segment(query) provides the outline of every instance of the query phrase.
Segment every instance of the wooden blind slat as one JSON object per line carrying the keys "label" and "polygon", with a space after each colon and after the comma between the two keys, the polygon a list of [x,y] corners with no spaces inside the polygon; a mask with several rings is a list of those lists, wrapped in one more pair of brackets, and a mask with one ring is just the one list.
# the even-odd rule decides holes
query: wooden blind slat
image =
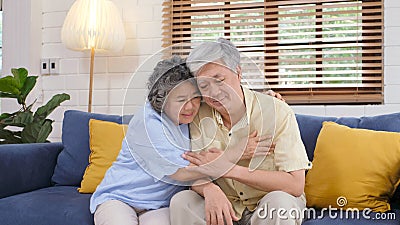
{"label": "wooden blind slat", "polygon": [[281,65],[271,66],[267,66],[266,69],[300,69],[319,68],[340,68],[355,67],[353,68],[360,67],[378,67],[382,65],[379,63],[369,63],[351,64],[347,64],[341,63],[339,64],[311,64],[291,65]]}
{"label": "wooden blind slat", "polygon": [[[349,14],[364,13],[376,13],[381,12],[381,9],[366,9],[362,10],[353,10],[334,12],[309,12],[294,14],[277,14],[274,16],[264,16],[264,18],[283,18],[299,16],[304,16],[327,15]],[[223,11],[219,10],[213,11],[200,11],[186,12],[178,10],[177,11],[173,13],[173,17],[177,17],[200,16],[205,16],[216,15],[221,16],[231,14],[236,14],[238,13],[227,11]],[[259,9],[241,9],[240,15],[241,14],[245,14],[249,13],[250,14],[258,13],[262,14],[265,12],[274,12],[270,10],[262,8],[257,8]],[[281,12],[284,10],[276,10],[275,12]]]}
{"label": "wooden blind slat", "polygon": [[264,2],[256,2],[252,3],[232,4],[223,5],[221,4],[208,5],[198,4],[193,4],[190,6],[184,5],[186,6],[168,7],[164,7],[162,12],[175,11],[177,12],[182,11],[188,12],[203,11],[220,11],[221,9],[228,10],[234,10],[235,14],[239,9],[263,8],[265,7],[265,12],[278,12],[287,11],[288,9],[293,10],[306,10],[329,9],[335,8],[354,7],[365,7],[380,6],[380,4],[376,2],[365,2],[361,3],[359,2],[348,2],[347,4],[333,5],[327,5],[317,4],[319,5],[311,4],[303,5],[301,6],[281,7],[268,8],[269,4],[265,4]]}
{"label": "wooden blind slat", "polygon": [[360,81],[380,81],[380,77],[357,77],[358,79],[353,78],[355,77],[346,77],[342,76],[338,77],[312,77],[292,78],[270,78],[266,79],[256,78],[247,78],[245,75],[244,80],[245,82],[258,83],[266,83],[271,82],[271,83],[280,81],[289,82],[302,82],[325,81],[355,81],[353,80]]}
{"label": "wooden blind slat", "polygon": [[[167,30],[161,34],[166,35],[174,34],[176,32],[171,30],[173,26],[175,30],[180,29],[185,29],[192,28],[195,33],[200,29],[211,32],[210,28],[218,28],[222,29],[227,28],[238,26],[250,26],[247,30],[254,29],[258,29],[269,32],[287,30],[299,30],[310,29],[310,30],[319,29],[345,28],[355,27],[353,28],[355,29],[361,26],[364,27],[372,27],[381,26],[384,24],[381,22],[371,22],[351,24],[331,24],[317,25],[299,26],[277,27],[269,27],[259,28],[257,26],[271,25],[275,23],[267,22],[262,22],[253,21],[249,22],[232,23],[218,24],[212,24],[208,23],[202,24],[197,24],[193,23],[192,25],[173,25],[175,26],[168,25],[164,26],[162,30]],[[189,33],[192,31],[184,31]],[[252,28],[256,26],[257,28]],[[247,29],[242,29],[245,30]]]}
{"label": "wooden blind slat", "polygon": [[[314,38],[294,39],[290,39],[272,40],[268,41],[268,44],[275,44],[273,43],[282,44],[295,44],[300,42],[304,43],[321,42],[347,42],[352,41],[356,42],[358,41],[360,42],[364,40],[382,40],[382,36],[380,35],[376,35],[374,36],[353,37],[349,37],[341,38],[339,41],[337,37],[329,38]],[[183,42],[186,41],[197,40],[201,40],[206,41],[215,40],[217,36],[206,36],[208,37],[200,36],[192,36],[187,37],[183,36],[184,37],[174,38],[174,40]],[[257,38],[262,38],[266,36],[269,37],[280,37],[277,35],[270,35],[272,36],[266,35],[261,34],[259,35],[240,35],[240,38],[246,38],[250,39],[252,38],[256,39]],[[304,46],[306,47],[313,48],[310,46]],[[220,33],[224,33],[226,32],[222,32]],[[229,33],[233,33],[235,32],[231,32]]]}
{"label": "wooden blind slat", "polygon": [[[238,19],[238,17],[225,16],[225,17],[202,17],[182,18],[178,19],[180,20],[173,19],[168,16],[170,14],[164,14],[163,19],[164,17],[164,25],[170,25],[176,23],[173,27],[178,26],[177,28],[182,28],[177,25],[185,23],[197,23],[205,21],[213,22],[217,21],[221,21],[222,18],[226,19],[229,21]],[[372,15],[364,16],[365,15],[357,16],[336,17],[330,18],[332,17],[324,18],[317,18],[313,20],[316,22],[325,22],[323,23],[338,21],[355,21],[353,22],[362,21],[374,21],[381,20],[383,16],[378,16],[371,14]],[[278,21],[274,20],[277,16],[264,16],[265,21],[266,19],[265,25],[285,24],[300,23],[310,23],[311,19],[300,19],[290,20],[290,19]],[[244,13],[244,16],[241,16],[240,19],[245,20],[255,20],[260,19],[260,15],[256,15],[250,16]],[[184,24],[180,26],[185,26]],[[184,29],[188,27],[183,27]],[[173,14],[170,15],[173,17]],[[189,27],[190,29],[190,24]]]}
{"label": "wooden blind slat", "polygon": [[[220,0],[216,1],[208,0],[195,0],[195,2],[191,0],[180,0],[176,1],[164,1],[162,5],[165,7],[175,7],[183,5],[186,5],[194,3],[199,4],[215,4],[216,2],[221,3],[219,4],[226,3],[235,4],[235,2],[243,2],[243,0]],[[342,3],[346,1],[340,0],[291,0],[289,1],[268,1],[264,4],[270,6],[276,6],[295,5],[303,4],[305,5],[309,4],[328,3]],[[374,1],[376,5],[378,5],[382,6],[384,4],[380,1]],[[263,2],[265,1],[251,1],[254,2]],[[354,1],[349,1],[352,2],[356,2]],[[356,1],[359,2],[361,1]]]}
{"label": "wooden blind slat", "polygon": [[[324,31],[320,32],[316,31],[310,32],[302,32],[284,33],[268,34],[268,37],[277,37],[275,36],[283,37],[287,37],[299,35],[299,34],[304,35],[321,35],[344,34],[363,34],[382,33],[382,29],[368,29],[362,30],[354,29],[344,30]],[[210,30],[205,27],[202,29],[197,29],[189,31],[169,32],[163,32],[163,34],[183,34],[211,34],[215,33],[215,30]],[[238,33],[261,32],[276,31],[276,30],[261,28],[255,27],[245,29],[235,29],[234,32]],[[232,32],[232,30],[224,30],[225,27],[213,26],[222,30],[218,30],[219,33],[225,33]],[[226,27],[239,27],[244,26],[241,24],[230,24]],[[304,28],[307,29],[318,29],[318,27],[312,28]],[[323,29],[328,29],[333,27],[326,27]],[[347,26],[343,26],[342,28]]]}

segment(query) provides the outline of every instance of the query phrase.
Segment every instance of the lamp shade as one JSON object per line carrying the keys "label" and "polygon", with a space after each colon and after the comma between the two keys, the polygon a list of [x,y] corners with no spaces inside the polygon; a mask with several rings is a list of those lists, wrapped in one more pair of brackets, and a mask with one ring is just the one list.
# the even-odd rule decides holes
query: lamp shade
{"label": "lamp shade", "polygon": [[65,19],[61,32],[61,38],[66,47],[73,50],[90,50],[90,49],[110,51],[118,51],[122,49],[125,42],[125,35],[123,23],[118,10],[114,3],[109,0],[77,0],[72,6]]}

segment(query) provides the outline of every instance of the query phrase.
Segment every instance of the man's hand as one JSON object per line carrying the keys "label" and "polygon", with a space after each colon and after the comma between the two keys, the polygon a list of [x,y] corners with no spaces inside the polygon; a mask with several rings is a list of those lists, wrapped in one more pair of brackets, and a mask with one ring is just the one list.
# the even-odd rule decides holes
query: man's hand
{"label": "man's hand", "polygon": [[233,225],[233,221],[238,221],[238,218],[237,218],[230,202],[227,198],[223,191],[216,185],[208,185],[203,189],[203,193],[205,200],[205,207],[206,219],[207,225],[224,225],[226,220],[226,225]]}
{"label": "man's hand", "polygon": [[[246,148],[242,155],[240,159],[242,160],[245,159],[250,159],[255,156],[265,156],[274,151],[275,147],[275,143],[272,143],[271,137],[267,135],[261,136],[257,136],[257,131],[255,130],[254,132],[250,134],[248,139],[247,142]],[[242,146],[242,143],[237,146]]]}
{"label": "man's hand", "polygon": [[285,99],[280,95],[282,94],[277,93],[272,90],[269,90],[265,92],[266,94],[276,98],[284,102],[285,102]]}

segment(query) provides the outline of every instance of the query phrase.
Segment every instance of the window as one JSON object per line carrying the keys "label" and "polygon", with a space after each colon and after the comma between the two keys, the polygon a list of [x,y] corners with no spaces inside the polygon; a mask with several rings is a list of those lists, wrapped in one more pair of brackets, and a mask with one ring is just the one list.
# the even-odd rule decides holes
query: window
{"label": "window", "polygon": [[383,0],[365,0],[361,1],[347,0],[272,0],[222,1],[200,0],[195,1],[181,0],[170,0],[163,3],[163,48],[180,43],[179,47],[172,47],[172,54],[187,55],[191,48],[201,41],[213,41],[218,37],[224,37],[231,40],[246,57],[242,57],[243,79],[243,84],[255,90],[263,91],[267,89],[272,89],[280,93],[292,104],[348,104],[383,103],[383,63],[382,59],[383,19]]}

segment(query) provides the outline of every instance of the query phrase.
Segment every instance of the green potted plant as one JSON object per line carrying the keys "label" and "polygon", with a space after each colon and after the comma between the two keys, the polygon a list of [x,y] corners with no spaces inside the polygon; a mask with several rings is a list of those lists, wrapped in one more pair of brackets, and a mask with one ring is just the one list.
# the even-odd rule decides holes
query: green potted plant
{"label": "green potted plant", "polygon": [[40,107],[34,113],[32,110],[33,105],[35,104],[36,100],[28,106],[26,100],[27,96],[35,86],[38,76],[30,76],[25,68],[21,68],[17,69],[11,69],[12,75],[0,78],[0,98],[14,98],[22,106],[18,111],[11,113],[2,113],[0,116],[0,144],[31,143],[37,143],[48,142],[47,139],[52,130],[52,126],[53,120],[47,118],[49,114],[63,102],[70,99],[69,95],[64,93],[55,95],[44,105]]}

